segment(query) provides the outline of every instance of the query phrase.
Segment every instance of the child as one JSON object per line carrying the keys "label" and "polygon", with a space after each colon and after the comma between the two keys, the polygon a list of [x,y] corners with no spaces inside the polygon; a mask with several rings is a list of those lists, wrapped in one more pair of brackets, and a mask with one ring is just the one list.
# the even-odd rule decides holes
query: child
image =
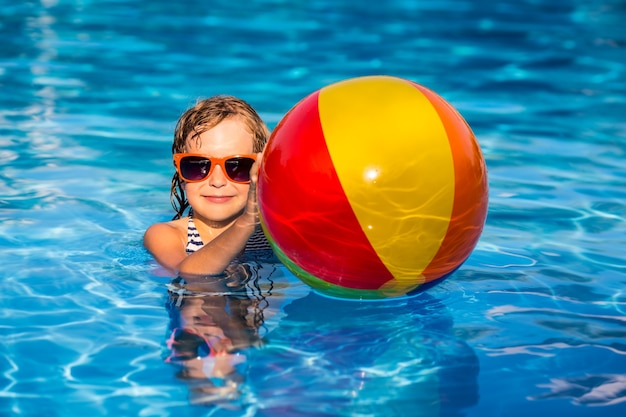
{"label": "child", "polygon": [[[199,102],[183,114],[177,124],[172,149],[176,171],[172,180],[171,201],[177,213],[172,221],[154,224],[147,229],[144,236],[144,246],[162,266],[176,275],[211,275],[223,273],[231,262],[246,249],[262,247],[269,249],[259,225],[256,192],[257,173],[262,151],[269,135],[268,129],[254,109],[243,100],[230,96],[216,96]],[[183,215],[189,206],[189,215]]]}

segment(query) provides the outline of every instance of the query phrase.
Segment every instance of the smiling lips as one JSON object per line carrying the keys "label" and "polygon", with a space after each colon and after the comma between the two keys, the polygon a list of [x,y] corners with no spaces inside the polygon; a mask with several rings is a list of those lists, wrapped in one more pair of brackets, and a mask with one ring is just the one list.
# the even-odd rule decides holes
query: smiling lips
{"label": "smiling lips", "polygon": [[225,203],[229,201],[234,197],[232,196],[221,196],[217,195],[213,196],[209,195],[208,196],[204,196],[205,199],[213,203]]}

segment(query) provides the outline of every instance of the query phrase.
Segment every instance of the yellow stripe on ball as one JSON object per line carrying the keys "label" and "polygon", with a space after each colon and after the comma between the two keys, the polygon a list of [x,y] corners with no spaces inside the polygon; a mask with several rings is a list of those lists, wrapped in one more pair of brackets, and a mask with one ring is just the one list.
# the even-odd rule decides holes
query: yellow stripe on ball
{"label": "yellow stripe on ball", "polygon": [[435,256],[447,231],[454,200],[454,166],[446,131],[434,107],[422,93],[408,82],[394,77],[377,76],[359,78],[337,83],[321,89],[319,99],[319,112],[326,143],[338,177],[357,218],[372,246],[395,279],[391,287],[410,287],[423,281],[421,274]]}

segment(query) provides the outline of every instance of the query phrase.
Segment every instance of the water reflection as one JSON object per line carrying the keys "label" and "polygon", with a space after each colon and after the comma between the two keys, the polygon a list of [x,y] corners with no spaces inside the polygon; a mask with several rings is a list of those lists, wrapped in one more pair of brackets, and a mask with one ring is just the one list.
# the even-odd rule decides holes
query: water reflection
{"label": "water reflection", "polygon": [[473,350],[454,335],[452,319],[444,305],[426,294],[411,298],[378,302],[360,302],[337,300],[311,293],[286,305],[284,316],[277,327],[267,335],[267,344],[253,353],[254,360],[250,362],[251,388],[257,398],[263,398],[261,415],[274,416],[368,415],[385,416],[448,416],[463,415],[463,409],[478,403],[478,360]]}
{"label": "water reflection", "polygon": [[[264,315],[269,303],[266,297],[273,292],[272,275],[276,267],[266,264],[267,271],[261,264],[243,263],[233,265],[221,276],[192,276],[178,277],[170,284],[167,307],[170,315],[170,334],[167,341],[168,355],[165,361],[173,364],[180,368],[176,376],[189,386],[191,403],[219,405],[226,408],[238,407],[242,386],[244,382],[247,364],[246,350],[262,344],[261,330],[264,323]],[[263,284],[259,279],[259,271],[263,271]]]}
{"label": "water reflection", "polygon": [[[425,293],[409,298],[375,302],[362,302],[333,299],[318,295],[305,286],[299,297],[294,298],[294,284],[284,281],[285,268],[280,265],[263,263],[242,263],[231,268],[222,277],[188,277],[175,279],[170,285],[168,307],[171,317],[166,361],[179,368],[176,376],[188,386],[191,403],[238,410],[258,416],[388,415],[393,416],[463,416],[464,410],[478,403],[478,360],[473,350],[455,334],[451,314],[440,301]],[[289,289],[288,304],[280,289]]]}

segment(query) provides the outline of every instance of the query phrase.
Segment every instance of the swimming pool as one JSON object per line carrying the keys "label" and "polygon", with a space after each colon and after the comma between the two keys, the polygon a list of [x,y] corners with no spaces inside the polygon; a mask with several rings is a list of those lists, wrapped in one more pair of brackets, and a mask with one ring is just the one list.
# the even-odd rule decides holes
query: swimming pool
{"label": "swimming pool", "polygon": [[[623,1],[418,1],[394,0],[362,6],[353,1],[254,1],[243,6],[229,1],[70,1],[0,2],[0,96],[0,330],[0,416],[308,416],[341,415],[368,416],[626,416],[626,262],[623,257],[626,240],[626,122],[626,36],[621,28],[626,14]],[[165,362],[171,318],[168,294],[172,279],[161,274],[140,244],[146,226],[173,216],[168,197],[171,172],[170,143],[176,117],[198,98],[226,92],[250,101],[271,127],[303,96],[331,82],[372,73],[408,78],[431,88],[457,107],[475,130],[489,168],[490,204],[485,230],[474,253],[452,277],[426,293],[410,299],[361,303],[328,299],[313,293],[280,265],[264,260],[249,263],[253,276],[245,294],[208,294],[207,303],[228,303],[248,311],[257,346],[244,350],[237,366],[239,396],[217,399],[181,377],[175,365]]]}

